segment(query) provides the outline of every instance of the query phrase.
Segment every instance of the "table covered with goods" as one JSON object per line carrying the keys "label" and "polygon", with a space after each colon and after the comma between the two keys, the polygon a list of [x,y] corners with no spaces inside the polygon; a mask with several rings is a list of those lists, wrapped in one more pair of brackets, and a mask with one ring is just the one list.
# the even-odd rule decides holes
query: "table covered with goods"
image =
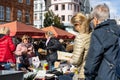
{"label": "table covered with goods", "polygon": [[[33,66],[32,71],[33,72],[27,72],[24,76],[24,78],[27,80],[31,80],[26,78],[30,78],[30,77],[34,79],[32,80],[72,80],[73,75],[75,71],[75,67],[73,65],[66,63],[68,62],[64,60],[60,60],[56,61],[54,65],[54,69],[53,70],[49,70],[47,61],[45,60],[37,60],[37,58],[33,58],[32,63],[32,68]],[[63,76],[69,77],[72,79],[62,79],[66,77]]]}

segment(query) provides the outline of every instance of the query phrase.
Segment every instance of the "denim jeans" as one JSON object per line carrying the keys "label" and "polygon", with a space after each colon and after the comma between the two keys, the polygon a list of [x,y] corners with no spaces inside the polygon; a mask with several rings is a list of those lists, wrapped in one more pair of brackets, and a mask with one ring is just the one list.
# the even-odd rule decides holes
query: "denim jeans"
{"label": "denim jeans", "polygon": [[3,67],[4,70],[10,70],[11,66],[11,63],[4,62],[6,63],[0,63],[1,67]]}
{"label": "denim jeans", "polygon": [[54,62],[53,64],[50,60],[49,62],[48,60],[49,70],[54,70]]}
{"label": "denim jeans", "polygon": [[72,80],[72,78],[74,75],[74,73],[68,73],[70,74],[66,74],[58,76],[58,80]]}

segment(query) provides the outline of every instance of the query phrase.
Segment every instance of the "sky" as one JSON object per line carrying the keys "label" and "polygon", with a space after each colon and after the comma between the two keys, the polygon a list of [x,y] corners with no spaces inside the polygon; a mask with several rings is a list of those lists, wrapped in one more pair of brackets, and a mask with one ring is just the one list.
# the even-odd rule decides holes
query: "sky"
{"label": "sky", "polygon": [[109,6],[110,10],[110,14],[111,18],[119,18],[120,20],[120,0],[90,0],[90,4],[92,8],[93,7],[97,5],[98,4],[105,3]]}

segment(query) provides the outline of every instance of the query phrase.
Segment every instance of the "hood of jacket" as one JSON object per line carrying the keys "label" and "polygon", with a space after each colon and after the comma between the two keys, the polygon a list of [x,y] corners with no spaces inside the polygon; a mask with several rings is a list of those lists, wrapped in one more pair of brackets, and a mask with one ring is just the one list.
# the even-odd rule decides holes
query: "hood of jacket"
{"label": "hood of jacket", "polygon": [[8,37],[4,34],[0,34],[0,42],[6,39]]}

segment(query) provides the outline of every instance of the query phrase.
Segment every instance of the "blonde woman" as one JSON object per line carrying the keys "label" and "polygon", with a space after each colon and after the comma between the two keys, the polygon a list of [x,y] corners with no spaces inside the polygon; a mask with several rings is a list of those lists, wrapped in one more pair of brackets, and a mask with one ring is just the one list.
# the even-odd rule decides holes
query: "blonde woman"
{"label": "blonde woman", "polygon": [[[17,45],[15,53],[17,57],[18,70],[30,70],[28,68],[30,65],[28,60],[27,59],[33,56],[34,54],[34,48],[32,44],[32,43],[29,42],[29,36],[27,35],[23,35],[22,40],[22,42]],[[27,60],[25,60],[25,59],[26,59]]]}
{"label": "blonde woman", "polygon": [[[10,67],[13,63],[14,65],[16,61],[14,56],[13,51],[15,50],[15,46],[13,42],[11,37],[9,35],[10,31],[9,28],[5,27],[1,27],[3,28],[0,28],[0,64],[1,68],[4,67],[4,69],[10,69]],[[10,64],[6,66],[6,63],[7,65],[9,61]]]}
{"label": "blonde woman", "polygon": [[85,58],[86,58],[89,47],[90,42],[91,30],[89,26],[91,19],[88,19],[85,15],[81,13],[79,13],[75,14],[71,19],[71,23],[75,26],[74,27],[73,26],[74,30],[78,32],[78,34],[75,39],[74,42],[73,51],[73,55],[71,59],[68,61],[74,65],[76,65],[78,69],[78,73],[79,75],[78,80],[84,80],[85,76],[84,78],[84,72]]}

